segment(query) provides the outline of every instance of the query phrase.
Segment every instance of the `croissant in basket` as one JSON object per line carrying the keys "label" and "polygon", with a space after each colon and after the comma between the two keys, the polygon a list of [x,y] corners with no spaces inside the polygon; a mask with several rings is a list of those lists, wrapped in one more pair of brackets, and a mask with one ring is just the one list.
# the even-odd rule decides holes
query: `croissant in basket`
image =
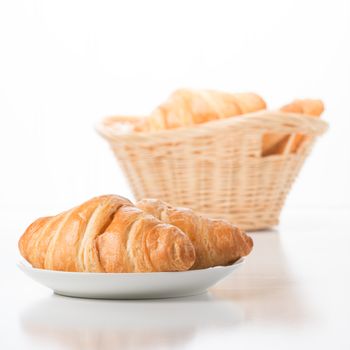
{"label": "croissant in basket", "polygon": [[[242,115],[266,109],[266,103],[260,96],[254,93],[229,93],[218,91],[208,90],[179,89],[172,93],[166,102],[158,106],[152,114],[135,127],[135,131],[152,131],[170,129],[204,123],[209,121]],[[262,155],[265,156],[275,154],[281,154],[289,151],[293,153],[298,149],[304,138],[302,134],[293,135],[270,133],[263,135],[262,146]],[[324,110],[323,102],[319,100],[305,99],[303,100],[296,100],[291,103],[280,108],[280,111],[302,114],[312,116],[320,116]]]}
{"label": "croissant in basket", "polygon": [[[265,156],[275,154],[282,154],[288,152],[295,153],[300,146],[304,139],[304,135],[298,134],[292,135],[268,133],[263,136],[262,151],[262,155]],[[286,112],[302,114],[309,116],[319,117],[324,111],[324,106],[321,100],[308,99],[300,100],[300,99],[292,102],[280,108],[281,111]]]}
{"label": "croissant in basket", "polygon": [[96,129],[109,143],[129,182],[135,198],[160,198],[165,201],[181,206],[189,206],[198,212],[210,217],[224,218],[248,230],[263,229],[277,225],[281,211],[295,179],[318,137],[327,130],[327,123],[315,117],[320,115],[324,108],[320,100],[297,100],[277,110],[266,110],[266,103],[257,94],[234,94],[208,90],[196,90],[182,89],[176,91],[149,116],[142,118],[114,116],[103,119]]}
{"label": "croissant in basket", "polygon": [[261,97],[253,93],[229,93],[211,90],[202,90],[180,89],[172,93],[166,102],[157,107],[153,112],[145,121],[144,129],[152,131],[166,129],[171,129],[185,126],[189,126],[215,120],[257,111],[261,110],[266,108],[266,103]]}
{"label": "croissant in basket", "polygon": [[[55,216],[40,218],[30,225],[20,239],[19,248],[21,254],[33,267],[46,269],[77,272],[140,272],[183,271],[193,268],[200,268],[229,263],[249,253],[252,247],[252,241],[245,233],[223,221],[216,221],[215,224],[198,218],[196,222],[191,222],[192,218],[186,214],[182,215],[183,224],[188,220],[188,228],[184,233],[178,219],[163,221],[150,214],[150,210],[145,211],[135,206],[128,200],[122,197],[114,195],[107,195],[94,198],[76,207]],[[212,235],[208,242],[208,234]],[[171,221],[178,226],[172,225]]]}

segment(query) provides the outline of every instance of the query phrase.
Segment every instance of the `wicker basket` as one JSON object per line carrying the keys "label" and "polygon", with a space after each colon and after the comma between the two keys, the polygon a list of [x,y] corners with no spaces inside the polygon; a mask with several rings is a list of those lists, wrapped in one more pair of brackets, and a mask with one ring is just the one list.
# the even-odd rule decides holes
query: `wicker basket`
{"label": "wicker basket", "polygon": [[[200,213],[213,217],[225,218],[248,230],[262,229],[276,225],[286,197],[306,157],[310,152],[316,137],[327,130],[327,123],[317,118],[276,111],[261,111],[241,116],[210,122],[192,127],[154,132],[124,132],[129,124],[134,124],[139,119],[130,117],[110,117],[103,120],[97,127],[98,132],[109,141],[115,155],[128,179],[136,199],[151,197],[162,199],[174,205],[189,207]],[[285,154],[262,157],[262,136],[267,132],[272,133],[305,134],[304,140],[296,153],[285,152]]]}

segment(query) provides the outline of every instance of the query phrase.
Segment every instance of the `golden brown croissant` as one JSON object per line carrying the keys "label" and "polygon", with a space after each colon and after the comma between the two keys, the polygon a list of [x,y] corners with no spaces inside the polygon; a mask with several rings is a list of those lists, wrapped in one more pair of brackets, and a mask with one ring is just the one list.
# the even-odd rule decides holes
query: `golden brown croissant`
{"label": "golden brown croissant", "polygon": [[226,265],[233,262],[241,257],[248,255],[252,249],[253,245],[253,240],[237,227],[224,220],[206,218],[196,214],[192,210],[185,208],[175,208],[162,201],[154,199],[144,199],[137,202],[136,206],[158,218],[163,221],[178,227],[190,238],[195,248],[196,254],[196,259],[192,269],[201,269],[219,265]]}
{"label": "golden brown croissant", "polygon": [[[318,117],[322,114],[324,110],[324,106],[322,100],[304,99],[302,100],[296,100],[291,103],[284,106],[279,110],[286,112],[305,114],[305,115]],[[291,135],[281,134],[267,134],[263,136],[263,144],[262,155],[265,156],[273,154],[283,154],[290,139]],[[293,139],[290,148],[290,152],[294,153],[298,148],[303,140],[304,136],[300,134],[296,134]]]}
{"label": "golden brown croissant", "polygon": [[22,255],[34,267],[54,270],[94,272],[143,272],[166,271],[181,271],[188,270],[193,264],[195,260],[195,250],[190,240],[181,230],[174,226],[160,222],[159,220],[137,208],[125,198],[114,195],[107,195],[94,198],[77,207],[56,216],[40,218],[30,225],[22,236],[19,242],[19,248]]}
{"label": "golden brown croissant", "polygon": [[253,93],[238,93],[234,94],[210,90],[202,90],[180,89],[172,93],[166,102],[160,105],[145,121],[146,127],[150,131],[165,129],[169,129],[207,122],[213,120],[225,118],[265,109],[266,105],[263,99],[259,96]]}

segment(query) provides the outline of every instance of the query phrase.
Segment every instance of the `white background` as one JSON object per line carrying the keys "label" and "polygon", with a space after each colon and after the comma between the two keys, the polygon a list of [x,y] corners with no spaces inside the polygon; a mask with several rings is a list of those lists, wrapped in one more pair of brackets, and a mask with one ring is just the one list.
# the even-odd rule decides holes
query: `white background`
{"label": "white background", "polygon": [[98,194],[113,193],[132,196],[106,142],[94,131],[93,125],[105,116],[116,114],[147,114],[173,90],[179,87],[209,88],[231,91],[253,91],[262,95],[273,109],[298,97],[323,98],[327,109],[324,117],[330,124],[330,130],[316,145],[287,201],[286,211],[295,208],[346,208],[350,206],[349,165],[350,131],[350,1],[92,1],[0,1],[0,148],[1,156],[0,209],[2,213],[14,212],[27,224],[37,216],[61,211]]}
{"label": "white background", "polygon": [[[150,337],[144,331],[151,324],[158,347],[152,345],[147,349],[210,349],[214,348],[267,349],[289,348],[349,349],[349,282],[350,136],[350,0],[311,1],[278,0],[184,1],[106,1],[0,0],[0,311],[0,349],[116,349],[119,334],[128,343],[122,349],[135,349],[137,342],[147,347]],[[109,302],[111,313],[95,301],[57,299],[50,291],[26,278],[15,266],[18,239],[28,224],[39,216],[54,214],[102,193],[131,194],[106,142],[94,130],[94,124],[105,116],[116,114],[147,114],[173,90],[179,87],[210,88],[236,92],[253,91],[262,95],[273,109],[297,97],[323,98],[327,109],[323,117],[330,123],[330,131],[318,141],[289,196],[279,230],[253,234],[255,248],[243,268],[219,286],[213,299],[198,304],[192,300],[176,301],[176,316],[168,311],[172,301],[155,302],[153,314],[148,303]],[[227,331],[219,327],[228,313],[240,319]],[[92,316],[80,321],[86,313],[75,312],[76,304],[85,305]],[[210,333],[205,324],[215,329]],[[110,347],[103,345],[110,338]],[[125,336],[124,328],[131,330]]]}

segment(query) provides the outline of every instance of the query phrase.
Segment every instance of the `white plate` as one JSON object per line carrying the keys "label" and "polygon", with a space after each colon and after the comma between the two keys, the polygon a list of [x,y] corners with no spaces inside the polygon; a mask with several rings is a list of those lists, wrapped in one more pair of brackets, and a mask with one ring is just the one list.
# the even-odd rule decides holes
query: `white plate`
{"label": "white plate", "polygon": [[113,299],[140,299],[159,298],[180,297],[200,294],[206,292],[206,290],[228,275],[243,263],[245,259],[241,258],[233,264],[228,266],[219,266],[207,269],[178,272],[136,273],[100,273],[66,272],[40,269],[34,268],[24,260],[17,264],[21,270],[30,277],[39,283],[51,289],[57,294],[75,297],[90,298]]}

